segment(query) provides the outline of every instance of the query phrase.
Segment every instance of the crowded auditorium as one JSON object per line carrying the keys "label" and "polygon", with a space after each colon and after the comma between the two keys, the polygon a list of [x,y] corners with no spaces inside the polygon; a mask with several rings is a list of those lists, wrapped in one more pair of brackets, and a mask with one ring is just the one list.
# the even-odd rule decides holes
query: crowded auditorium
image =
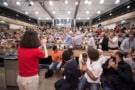
{"label": "crowded auditorium", "polygon": [[0,90],[135,90],[135,0],[0,0]]}

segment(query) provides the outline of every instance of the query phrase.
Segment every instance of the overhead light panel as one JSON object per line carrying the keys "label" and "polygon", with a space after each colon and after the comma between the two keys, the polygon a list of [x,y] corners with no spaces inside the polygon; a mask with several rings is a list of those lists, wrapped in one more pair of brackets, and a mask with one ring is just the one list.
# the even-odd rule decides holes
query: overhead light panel
{"label": "overhead light panel", "polygon": [[103,4],[104,2],[104,0],[100,0],[100,4]]}
{"label": "overhead light panel", "polygon": [[25,14],[28,15],[29,14],[26,10]]}
{"label": "overhead light panel", "polygon": [[3,3],[4,6],[8,6],[8,4],[5,0]]}
{"label": "overhead light panel", "polygon": [[39,20],[41,20],[40,16],[38,19]]}
{"label": "overhead light panel", "polygon": [[120,2],[120,0],[115,0],[115,4],[119,4]]}
{"label": "overhead light panel", "polygon": [[65,0],[65,4],[68,4],[68,0]]}
{"label": "overhead light panel", "polygon": [[16,5],[20,6],[22,4],[18,1],[16,1]]}
{"label": "overhead light panel", "polygon": [[49,3],[52,7],[54,5],[52,1],[49,1]]}
{"label": "overhead light panel", "polygon": [[90,18],[91,17],[86,18],[89,20]]}
{"label": "overhead light panel", "polygon": [[101,11],[99,10],[98,9],[97,14],[101,14]]}

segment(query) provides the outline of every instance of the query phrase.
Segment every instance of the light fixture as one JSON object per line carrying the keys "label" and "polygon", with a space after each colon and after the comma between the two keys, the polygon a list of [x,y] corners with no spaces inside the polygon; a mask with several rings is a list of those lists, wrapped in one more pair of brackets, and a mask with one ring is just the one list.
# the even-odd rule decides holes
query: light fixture
{"label": "light fixture", "polygon": [[17,17],[20,15],[16,14]]}
{"label": "light fixture", "polygon": [[28,20],[31,21],[30,17]]}
{"label": "light fixture", "polygon": [[40,16],[38,19],[39,20],[41,20]]}
{"label": "light fixture", "polygon": [[87,17],[88,21],[90,18],[91,17]]}
{"label": "light fixture", "polygon": [[87,9],[86,14],[89,14],[89,11]]}
{"label": "light fixture", "polygon": [[34,5],[34,2],[32,1],[30,1],[31,6]]}
{"label": "light fixture", "polygon": [[112,13],[108,14],[111,16],[112,16]]}
{"label": "light fixture", "polygon": [[8,6],[8,4],[5,0],[3,3],[4,6]]}
{"label": "light fixture", "polygon": [[128,9],[132,6],[128,5],[127,8]]}
{"label": "light fixture", "polygon": [[21,5],[20,1],[16,1],[16,5],[20,6]]}
{"label": "light fixture", "polygon": [[104,0],[100,0],[100,4],[103,4],[104,2]]}
{"label": "light fixture", "polygon": [[82,18],[79,17],[78,19],[80,20]]}
{"label": "light fixture", "polygon": [[70,14],[71,12],[69,9],[67,13]]}
{"label": "light fixture", "polygon": [[98,9],[97,14],[101,14],[101,11],[99,10]]}
{"label": "light fixture", "polygon": [[51,1],[49,1],[49,3],[52,7],[53,6],[53,2]]}
{"label": "light fixture", "polygon": [[25,14],[28,15],[29,14],[26,10]]}
{"label": "light fixture", "polygon": [[90,1],[88,1],[88,3],[90,6],[92,2]]}
{"label": "light fixture", "polygon": [[89,1],[88,0],[84,0],[84,4],[88,4]]}
{"label": "light fixture", "polygon": [[48,16],[46,19],[49,20]]}
{"label": "light fixture", "polygon": [[119,4],[120,2],[120,0],[115,0],[115,4]]}
{"label": "light fixture", "polygon": [[79,4],[78,1],[75,1],[75,5],[78,5]]}
{"label": "light fixture", "polygon": [[98,18],[99,21],[102,19]]}
{"label": "light fixture", "polygon": [[65,0],[65,4],[68,4],[68,0]]}
{"label": "light fixture", "polygon": [[38,14],[38,11],[35,11],[35,14]]}
{"label": "light fixture", "polygon": [[54,9],[53,12],[54,15],[56,13]]}

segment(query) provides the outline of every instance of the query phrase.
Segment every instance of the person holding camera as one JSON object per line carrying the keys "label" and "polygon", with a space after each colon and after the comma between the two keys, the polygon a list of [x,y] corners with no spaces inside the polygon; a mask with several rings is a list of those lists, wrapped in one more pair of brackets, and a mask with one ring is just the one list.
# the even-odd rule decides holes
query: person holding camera
{"label": "person holding camera", "polygon": [[127,63],[123,61],[123,53],[120,51],[115,51],[113,55],[102,65],[103,69],[103,73],[101,77],[101,84],[103,88],[103,90],[133,90],[133,77],[132,73],[131,68]]}

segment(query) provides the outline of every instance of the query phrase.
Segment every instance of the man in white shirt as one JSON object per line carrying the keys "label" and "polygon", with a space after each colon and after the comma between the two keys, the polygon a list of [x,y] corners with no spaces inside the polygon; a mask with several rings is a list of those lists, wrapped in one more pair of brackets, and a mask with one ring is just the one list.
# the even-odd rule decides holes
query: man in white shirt
{"label": "man in white shirt", "polygon": [[118,35],[117,37],[114,33],[110,33],[109,38],[109,40],[108,45],[109,49],[113,50],[117,50],[118,48]]}
{"label": "man in white shirt", "polygon": [[91,47],[88,48],[88,53],[87,51],[89,58],[87,61],[87,63],[84,63],[83,67],[82,65],[82,70],[85,71],[85,74],[81,79],[78,86],[78,90],[85,90],[85,89],[88,85],[89,90],[99,90],[100,86],[100,77],[102,73],[102,67],[100,62],[98,61],[99,57],[99,52],[95,49]]}
{"label": "man in white shirt", "polygon": [[94,48],[96,48],[95,40],[94,39],[92,35],[93,34],[88,34],[88,45]]}

